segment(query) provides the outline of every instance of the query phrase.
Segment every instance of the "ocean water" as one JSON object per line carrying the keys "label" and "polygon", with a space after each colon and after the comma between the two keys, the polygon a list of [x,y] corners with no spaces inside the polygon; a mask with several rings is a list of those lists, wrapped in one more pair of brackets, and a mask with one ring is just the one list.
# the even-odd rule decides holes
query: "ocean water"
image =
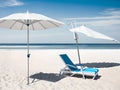
{"label": "ocean water", "polygon": [[[70,43],[69,44],[61,43],[57,44],[59,43],[52,43],[46,44],[48,43],[41,43],[43,44],[39,43],[30,43],[29,45],[30,49],[76,49],[76,44]],[[120,44],[78,44],[80,50],[81,49],[120,49]],[[27,49],[27,44],[23,43],[4,43],[0,44],[0,49]]]}

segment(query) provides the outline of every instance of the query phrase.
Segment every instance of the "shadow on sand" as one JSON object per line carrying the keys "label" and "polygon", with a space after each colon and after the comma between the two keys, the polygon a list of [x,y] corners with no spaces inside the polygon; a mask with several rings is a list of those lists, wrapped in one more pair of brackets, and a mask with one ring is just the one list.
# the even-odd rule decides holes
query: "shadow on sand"
{"label": "shadow on sand", "polygon": [[62,79],[66,77],[64,76],[59,76],[58,74],[54,73],[47,73],[39,72],[41,73],[37,73],[30,76],[30,78],[34,79],[33,80],[32,83],[37,81],[34,80],[40,81],[38,80],[44,80],[52,82],[56,82],[61,80]]}
{"label": "shadow on sand", "polygon": [[[102,68],[107,68],[111,67],[120,66],[120,63],[108,62],[99,62],[95,63],[83,63],[83,65],[89,67]],[[80,64],[75,64],[78,65]]]}
{"label": "shadow on sand", "polygon": [[[54,73],[47,73],[39,72],[41,73],[37,73],[30,76],[30,78],[34,79],[33,80],[32,83],[36,82],[40,80],[44,80],[52,82],[56,82],[61,80],[62,79],[66,77],[66,76],[61,75],[63,76],[60,75],[60,77],[58,74]],[[120,63],[116,63],[110,62],[112,63],[108,62],[100,62],[98,63],[83,63],[83,65],[89,67],[102,68],[107,68],[111,67],[120,66]],[[72,77],[82,78],[82,75],[75,75]],[[90,76],[86,76],[86,79],[92,79],[92,77]],[[95,80],[99,79],[101,76],[97,76]],[[75,64],[78,65],[80,64]],[[69,76],[68,74],[67,76]]]}

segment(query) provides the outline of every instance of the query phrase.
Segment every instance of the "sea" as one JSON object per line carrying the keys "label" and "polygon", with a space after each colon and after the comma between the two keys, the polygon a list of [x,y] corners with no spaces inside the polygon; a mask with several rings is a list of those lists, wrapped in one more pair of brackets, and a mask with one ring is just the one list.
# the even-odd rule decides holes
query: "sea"
{"label": "sea", "polygon": [[[78,46],[74,43],[30,43],[29,46],[30,49],[76,49],[77,47]],[[95,44],[97,43],[81,43],[83,44],[78,44],[79,49],[120,49],[120,44],[116,43],[118,44],[103,43],[97,44],[99,43]],[[27,44],[25,43],[0,43],[0,49],[27,49]]]}

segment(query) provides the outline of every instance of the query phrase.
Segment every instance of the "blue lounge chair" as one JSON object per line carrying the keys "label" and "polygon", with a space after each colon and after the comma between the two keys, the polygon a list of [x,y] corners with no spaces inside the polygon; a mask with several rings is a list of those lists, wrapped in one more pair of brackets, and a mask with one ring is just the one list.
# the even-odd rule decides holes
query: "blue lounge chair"
{"label": "blue lounge chair", "polygon": [[93,76],[93,78],[94,80],[97,75],[98,75],[98,71],[100,71],[96,68],[87,68],[89,67],[83,68],[81,65],[81,68],[79,68],[74,64],[73,63],[67,55],[68,54],[61,54],[60,56],[66,65],[65,68],[64,68],[60,71],[60,75],[69,73],[73,74],[70,76],[72,76],[76,74],[80,74],[84,77],[82,78],[85,78],[85,76]]}

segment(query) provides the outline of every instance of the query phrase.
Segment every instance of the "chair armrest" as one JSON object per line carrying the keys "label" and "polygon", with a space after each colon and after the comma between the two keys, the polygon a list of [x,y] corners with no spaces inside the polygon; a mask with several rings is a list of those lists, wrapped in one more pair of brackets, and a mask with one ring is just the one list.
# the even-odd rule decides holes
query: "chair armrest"
{"label": "chair armrest", "polygon": [[76,64],[77,68],[82,69],[80,68],[84,69],[88,67],[83,64]]}
{"label": "chair armrest", "polygon": [[74,64],[77,66],[86,66],[83,64]]}
{"label": "chair armrest", "polygon": [[76,68],[78,67],[68,64],[66,64],[67,68],[69,66],[75,68]]}

